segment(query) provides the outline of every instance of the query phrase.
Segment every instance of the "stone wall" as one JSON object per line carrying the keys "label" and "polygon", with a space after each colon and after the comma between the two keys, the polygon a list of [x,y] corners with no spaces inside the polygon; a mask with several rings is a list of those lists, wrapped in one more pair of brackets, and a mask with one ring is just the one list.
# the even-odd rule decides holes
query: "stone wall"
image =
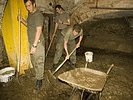
{"label": "stone wall", "polygon": [[[118,23],[115,24],[117,25],[112,24],[115,22],[111,21],[112,23],[108,23],[108,21],[105,22],[105,27],[103,23],[103,27],[101,29],[103,28],[103,30],[98,32],[98,30],[97,30],[99,26],[95,25],[91,31],[90,30],[86,31],[91,33],[91,35],[86,37],[84,46],[87,47],[99,48],[104,49],[118,50],[119,51],[131,53],[133,52],[133,47],[131,43],[133,42],[133,38],[132,37],[133,33],[128,25],[128,24],[125,19],[126,18],[133,16],[133,0],[48,0],[37,0],[37,5],[40,7],[45,8],[44,12],[50,12],[54,9],[49,5],[51,2],[53,7],[56,4],[61,4],[65,10],[69,12],[71,17],[71,20],[72,24],[78,23],[83,24],[87,22],[89,22],[88,24],[95,21],[95,23],[99,23],[100,20],[113,19],[125,18],[124,19],[120,21],[123,21],[123,23],[120,23],[118,19]],[[124,31],[124,30],[128,30],[129,31]],[[86,34],[88,33],[83,33]],[[112,32],[111,30],[112,28]]]}
{"label": "stone wall", "polygon": [[[42,8],[43,11],[47,13],[54,12],[52,7],[49,4],[51,3],[53,7],[56,4],[61,4],[65,10],[69,12],[71,16],[71,18],[72,24],[79,23],[83,23],[84,21],[97,19],[101,19],[101,18],[103,19],[114,18],[129,16],[133,16],[133,13],[131,13],[133,10],[133,0],[109,0],[111,1],[105,0],[48,0],[50,1],[44,0],[37,0],[37,6]],[[130,10],[124,10],[127,9],[128,9],[131,8]],[[124,7],[125,9],[123,9]]]}

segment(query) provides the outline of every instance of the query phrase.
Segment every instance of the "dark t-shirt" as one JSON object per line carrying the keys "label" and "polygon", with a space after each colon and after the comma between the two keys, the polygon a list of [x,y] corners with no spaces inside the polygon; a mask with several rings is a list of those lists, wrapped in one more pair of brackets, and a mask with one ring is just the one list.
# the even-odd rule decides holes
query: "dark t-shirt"
{"label": "dark t-shirt", "polygon": [[[27,23],[27,27],[28,39],[30,43],[33,43],[35,38],[36,31],[36,27],[39,26],[43,26],[44,20],[43,14],[38,10],[37,9],[34,13],[30,13],[28,14]],[[44,39],[43,34],[41,34],[40,39],[40,41],[43,41]]]}
{"label": "dark t-shirt", "polygon": [[67,25],[66,24],[62,24],[60,23],[59,22],[59,20],[62,22],[66,22],[69,18],[70,20],[70,17],[68,13],[66,12],[64,12],[60,14],[57,13],[55,20],[55,24],[56,23],[59,23],[59,26],[58,25],[58,29],[63,29],[67,27]]}
{"label": "dark t-shirt", "polygon": [[62,30],[62,32],[61,32],[64,37],[64,40],[69,40],[67,41],[72,40],[73,40],[80,36],[83,36],[83,30],[81,28],[81,30],[78,34],[74,36],[72,33],[73,31],[73,27],[71,26],[68,27]]}

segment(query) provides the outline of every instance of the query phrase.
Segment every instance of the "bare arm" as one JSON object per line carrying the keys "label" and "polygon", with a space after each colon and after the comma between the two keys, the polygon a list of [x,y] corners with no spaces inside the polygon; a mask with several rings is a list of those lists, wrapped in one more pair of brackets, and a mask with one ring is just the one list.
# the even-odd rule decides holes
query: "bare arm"
{"label": "bare arm", "polygon": [[31,48],[30,52],[31,54],[35,53],[38,42],[39,42],[40,36],[42,32],[42,26],[38,26],[37,28],[36,26],[36,31],[34,40],[33,45]]}
{"label": "bare arm", "polygon": [[27,27],[27,21],[23,18],[21,17],[23,16],[18,16],[17,18],[19,22],[19,19],[21,23]]}
{"label": "bare arm", "polygon": [[42,26],[38,26],[37,28],[36,26],[36,32],[34,41],[33,45],[37,46],[38,42],[39,42],[40,36],[42,32]]}
{"label": "bare arm", "polygon": [[68,54],[69,56],[68,49],[67,45],[68,41],[64,40],[64,48],[67,56]]}
{"label": "bare arm", "polygon": [[82,34],[79,38],[79,40],[76,46],[76,48],[80,47],[81,42],[83,37],[83,36]]}
{"label": "bare arm", "polygon": [[21,20],[22,24],[24,24],[27,28],[27,21],[25,19],[21,18]]}

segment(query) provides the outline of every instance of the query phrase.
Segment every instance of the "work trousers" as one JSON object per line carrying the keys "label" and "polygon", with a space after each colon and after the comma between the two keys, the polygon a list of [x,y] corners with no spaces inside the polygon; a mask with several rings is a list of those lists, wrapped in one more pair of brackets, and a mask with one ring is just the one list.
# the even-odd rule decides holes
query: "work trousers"
{"label": "work trousers", "polygon": [[38,43],[36,50],[37,51],[33,54],[31,54],[31,61],[35,70],[35,78],[38,80],[42,80],[44,75],[44,70],[45,56],[45,51],[44,44],[40,42],[41,43]]}
{"label": "work trousers", "polygon": [[[59,61],[62,55],[64,48],[64,38],[62,34],[59,34],[57,38],[56,49],[54,59],[53,63],[54,61],[54,64],[57,64]],[[70,55],[70,51],[71,53],[72,51],[75,47],[76,46],[75,43],[75,39],[73,40],[69,40],[67,45],[68,47],[68,51]],[[76,63],[76,50],[70,57],[70,61],[74,64]]]}

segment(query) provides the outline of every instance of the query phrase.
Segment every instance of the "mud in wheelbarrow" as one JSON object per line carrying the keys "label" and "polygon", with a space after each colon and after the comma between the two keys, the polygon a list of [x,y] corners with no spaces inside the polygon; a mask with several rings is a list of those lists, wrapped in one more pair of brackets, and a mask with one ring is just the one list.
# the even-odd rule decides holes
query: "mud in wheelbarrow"
{"label": "mud in wheelbarrow", "polygon": [[[109,71],[112,69],[113,65],[111,65],[107,72],[108,73],[106,73],[99,71],[88,68],[77,68],[73,70],[68,71],[63,73],[58,76],[59,80],[63,81],[63,82],[67,83],[72,86],[72,87],[83,91],[87,91],[93,94],[98,94],[98,99],[100,99],[100,96],[99,96],[103,89],[105,85]],[[89,98],[91,97],[87,97]],[[88,100],[90,99],[86,99]]]}

